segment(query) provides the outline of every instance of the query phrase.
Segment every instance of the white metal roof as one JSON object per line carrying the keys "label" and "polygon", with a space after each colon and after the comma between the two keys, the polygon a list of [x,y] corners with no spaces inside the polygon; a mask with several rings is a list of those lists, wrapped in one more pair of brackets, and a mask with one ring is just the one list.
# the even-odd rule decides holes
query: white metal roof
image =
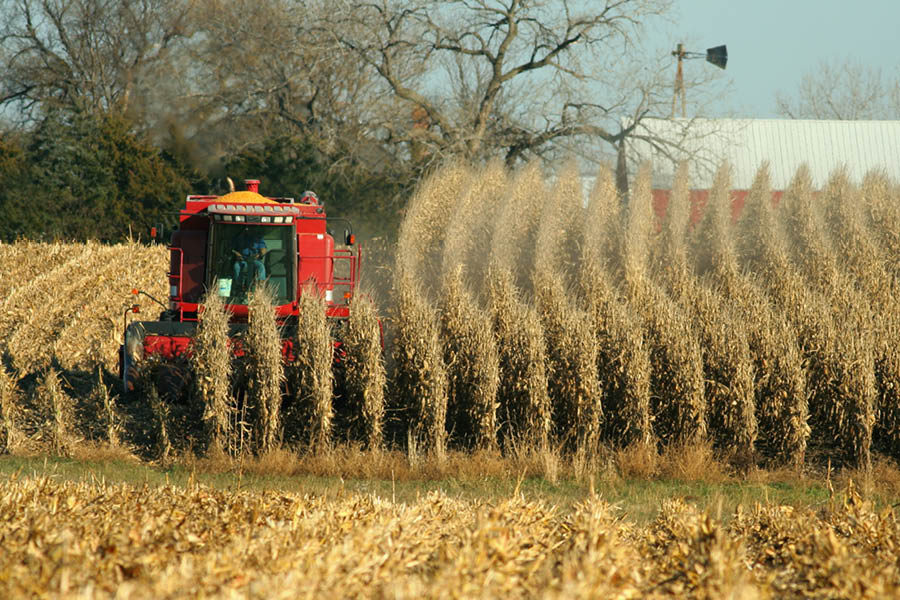
{"label": "white metal roof", "polygon": [[[894,181],[900,181],[900,121],[781,120],[776,119],[680,119],[667,120],[646,118],[641,122],[635,132],[639,135],[651,134],[671,141],[681,148],[674,152],[677,158],[688,158],[691,165],[691,188],[711,188],[714,169],[725,159],[732,166],[732,188],[749,189],[760,165],[767,160],[773,189],[786,189],[798,167],[805,163],[809,167],[815,186],[823,186],[834,169],[844,165],[852,179],[858,181],[870,170],[883,169]],[[653,164],[655,186],[668,187],[673,169],[672,163],[645,141],[634,139],[629,148],[629,158],[633,166],[649,158]]]}

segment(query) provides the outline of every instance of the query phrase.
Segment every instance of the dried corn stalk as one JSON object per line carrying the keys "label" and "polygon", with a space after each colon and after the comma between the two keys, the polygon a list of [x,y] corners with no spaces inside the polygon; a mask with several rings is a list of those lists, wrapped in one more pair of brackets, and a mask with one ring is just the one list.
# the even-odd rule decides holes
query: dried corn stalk
{"label": "dried corn stalk", "polygon": [[243,343],[246,354],[245,361],[246,374],[244,379],[247,391],[246,400],[249,406],[250,421],[252,425],[252,444],[256,451],[262,454],[275,449],[281,442],[281,422],[280,409],[282,398],[282,384],[284,380],[284,366],[282,356],[282,339],[276,322],[272,291],[265,285],[259,285],[252,291],[248,302],[249,322]]}
{"label": "dried corn stalk", "polygon": [[190,361],[194,391],[202,409],[206,444],[215,450],[233,455],[237,454],[237,437],[233,431],[236,409],[231,393],[232,367],[232,351],[229,336],[229,315],[221,298],[217,293],[218,285],[214,282],[203,300],[203,308],[193,340]]}
{"label": "dried corn stalk", "polygon": [[514,286],[512,272],[502,268],[492,268],[489,274],[489,294],[490,308],[498,349],[499,384],[497,393],[499,434],[504,448],[511,451],[516,449],[540,451],[547,450],[552,424],[551,405],[548,390],[544,336],[539,316],[535,310],[522,302]]}
{"label": "dried corn stalk", "polygon": [[18,406],[17,391],[15,381],[7,371],[4,365],[0,362],[0,453],[14,453],[20,448],[24,441],[24,434],[19,426],[20,410]]}
{"label": "dried corn stalk", "polygon": [[447,367],[444,363],[439,323],[434,310],[414,283],[406,278],[396,277],[394,290],[396,306],[395,314],[392,320],[396,332],[393,355],[395,365],[394,388],[398,401],[403,408],[405,420],[408,425],[408,451],[414,456],[420,449],[432,453],[440,459],[444,454],[446,446],[446,422],[448,383]]}
{"label": "dried corn stalk", "polygon": [[382,448],[385,408],[386,374],[381,340],[382,334],[374,301],[368,295],[356,293],[351,303],[347,334],[344,340],[346,368],[345,381],[345,390],[347,402],[356,418],[361,437],[369,449],[376,450]]}
{"label": "dried corn stalk", "polygon": [[441,334],[444,347],[444,360],[447,367],[448,381],[448,427],[463,446],[494,450],[497,446],[497,392],[499,384],[499,356],[488,316],[475,303],[471,297],[463,288],[461,277],[457,271],[456,275],[445,276],[444,299],[441,312]]}
{"label": "dried corn stalk", "polygon": [[334,414],[332,402],[334,383],[333,369],[334,357],[333,340],[327,319],[325,302],[314,286],[305,287],[300,299],[294,362],[292,368],[295,390],[291,405],[285,416],[286,438],[291,439],[302,439],[313,450],[326,450],[332,442]]}

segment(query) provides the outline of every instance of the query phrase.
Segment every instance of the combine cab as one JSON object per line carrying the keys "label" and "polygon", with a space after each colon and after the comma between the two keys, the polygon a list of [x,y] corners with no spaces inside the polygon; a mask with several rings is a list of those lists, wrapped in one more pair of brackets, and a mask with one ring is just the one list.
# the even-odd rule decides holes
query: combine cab
{"label": "combine cab", "polygon": [[126,390],[133,386],[134,368],[152,355],[172,365],[186,355],[197,325],[200,302],[209,289],[214,289],[222,298],[231,314],[231,336],[240,336],[247,326],[247,294],[254,285],[264,282],[274,291],[277,317],[284,333],[283,353],[287,361],[293,357],[293,337],[301,291],[312,285],[325,300],[327,317],[335,322],[332,331],[338,331],[349,315],[348,301],[356,286],[360,263],[360,255],[348,222],[339,246],[326,224],[325,208],[313,192],[306,192],[301,199],[264,197],[258,193],[259,181],[246,180],[247,189],[220,196],[189,196],[179,218],[179,228],[172,234],[170,244],[169,301],[158,321],[135,321],[126,327],[123,345],[120,350],[120,371]]}

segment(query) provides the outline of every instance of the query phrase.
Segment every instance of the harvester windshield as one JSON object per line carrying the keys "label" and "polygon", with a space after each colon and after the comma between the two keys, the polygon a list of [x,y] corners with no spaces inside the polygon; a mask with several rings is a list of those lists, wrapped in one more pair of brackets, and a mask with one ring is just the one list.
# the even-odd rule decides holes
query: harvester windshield
{"label": "harvester windshield", "polygon": [[208,286],[216,282],[219,294],[227,304],[246,304],[248,291],[261,282],[266,282],[274,291],[276,304],[287,304],[294,300],[296,286],[294,280],[296,251],[294,247],[293,227],[278,225],[217,222],[213,225],[211,235]]}

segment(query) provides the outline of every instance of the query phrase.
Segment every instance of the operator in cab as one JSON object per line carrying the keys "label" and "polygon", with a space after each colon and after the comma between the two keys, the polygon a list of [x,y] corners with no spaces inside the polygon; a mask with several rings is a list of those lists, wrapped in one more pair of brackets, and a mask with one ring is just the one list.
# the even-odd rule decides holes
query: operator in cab
{"label": "operator in cab", "polygon": [[263,259],[267,251],[267,246],[261,234],[255,234],[246,228],[235,240],[235,247],[232,251],[235,258],[234,269],[234,282],[242,289],[248,289],[254,280],[264,280],[266,276],[266,271]]}

